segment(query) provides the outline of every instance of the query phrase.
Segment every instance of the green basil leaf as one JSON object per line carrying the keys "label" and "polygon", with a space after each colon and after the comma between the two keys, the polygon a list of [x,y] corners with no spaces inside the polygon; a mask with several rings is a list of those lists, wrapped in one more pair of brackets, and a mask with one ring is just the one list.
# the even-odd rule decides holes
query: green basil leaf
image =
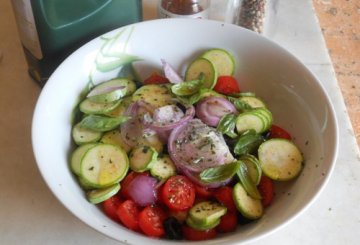
{"label": "green basil leaf", "polygon": [[255,130],[251,129],[242,134],[235,145],[234,149],[234,153],[237,155],[242,155],[254,152],[260,145],[264,140],[262,136],[259,134],[257,134]]}
{"label": "green basil leaf", "polygon": [[130,117],[122,116],[114,118],[96,115],[89,115],[85,117],[84,117],[80,123],[80,127],[90,129],[95,131],[102,132],[108,131],[114,129],[129,119],[130,119]]}
{"label": "green basil leaf", "polygon": [[183,96],[187,96],[192,95],[200,91],[204,83],[204,75],[202,72],[199,77],[199,79],[189,81],[185,81],[181,83],[175,84],[171,87],[172,92],[176,95]]}
{"label": "green basil leaf", "polygon": [[240,163],[237,161],[235,162],[211,168],[206,169],[201,172],[199,176],[202,181],[207,183],[211,183],[220,182],[228,179],[232,177],[238,172]]}
{"label": "green basil leaf", "polygon": [[230,101],[230,102],[234,104],[235,108],[239,111],[242,112],[248,111],[253,109],[250,105],[242,101],[237,98],[229,97],[226,98]]}
{"label": "green basil leaf", "polygon": [[237,116],[233,114],[225,114],[220,120],[217,127],[217,130],[222,133],[230,137],[231,138],[236,138],[238,135],[235,133],[236,121]]}
{"label": "green basil leaf", "polygon": [[252,197],[256,199],[262,199],[261,195],[258,190],[256,186],[251,179],[249,175],[247,167],[245,163],[239,160],[239,168],[237,172],[237,174],[241,183],[248,194]]}

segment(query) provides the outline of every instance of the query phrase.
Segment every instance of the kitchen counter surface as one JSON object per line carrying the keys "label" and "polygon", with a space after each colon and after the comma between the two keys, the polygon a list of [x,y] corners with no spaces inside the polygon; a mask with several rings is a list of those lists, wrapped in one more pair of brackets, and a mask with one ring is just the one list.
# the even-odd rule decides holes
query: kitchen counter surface
{"label": "kitchen counter surface", "polygon": [[[80,221],[61,205],[49,190],[38,171],[32,151],[31,138],[31,123],[33,111],[38,97],[41,91],[37,84],[32,81],[27,73],[27,68],[23,54],[9,0],[0,2],[0,106],[0,154],[1,158],[0,185],[0,244],[120,244],[115,241],[95,231]],[[348,112],[352,115],[352,110],[357,106],[356,101],[350,103],[347,91],[355,91],[360,85],[354,80],[347,79],[343,80],[339,68],[349,68],[337,62],[342,56],[335,56],[335,51],[330,52],[334,63],[332,63],[322,32],[329,45],[333,45],[330,39],[336,37],[329,35],[331,23],[326,24],[325,20],[319,15],[323,28],[319,26],[312,0],[289,0],[285,1],[269,0],[270,6],[264,35],[287,49],[301,60],[314,73],[324,86],[333,102],[339,124],[340,141],[338,157],[334,171],[323,191],[312,205],[297,218],[281,229],[251,244],[307,244],[358,244],[358,232],[360,228],[360,214],[358,210],[360,202],[360,157],[358,147]],[[155,0],[144,0],[145,20],[156,16]],[[314,1],[317,11],[323,11],[324,3],[329,1]],[[358,55],[353,54],[353,61],[358,63]],[[356,113],[352,118],[353,122],[358,119]],[[341,81],[338,85],[337,76]]]}

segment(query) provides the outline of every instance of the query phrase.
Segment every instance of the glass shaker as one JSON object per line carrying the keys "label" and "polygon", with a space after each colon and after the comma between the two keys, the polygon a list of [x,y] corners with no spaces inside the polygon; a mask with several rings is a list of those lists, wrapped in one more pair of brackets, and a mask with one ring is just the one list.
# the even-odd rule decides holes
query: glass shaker
{"label": "glass shaker", "polygon": [[158,18],[195,18],[208,19],[209,15],[210,0],[159,0],[158,9]]}

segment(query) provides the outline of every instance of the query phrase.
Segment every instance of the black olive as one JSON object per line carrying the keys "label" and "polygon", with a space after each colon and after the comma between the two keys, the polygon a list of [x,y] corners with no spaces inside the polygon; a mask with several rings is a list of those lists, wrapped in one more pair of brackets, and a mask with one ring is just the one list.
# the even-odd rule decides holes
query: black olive
{"label": "black olive", "polygon": [[263,134],[262,132],[262,136],[264,139],[265,140],[269,139],[270,135],[271,134],[269,130],[267,132],[266,130]]}
{"label": "black olive", "polygon": [[180,103],[176,103],[176,106],[184,113],[186,113],[186,109],[187,110],[185,106],[184,105]]}
{"label": "black olive", "polygon": [[182,232],[181,225],[177,219],[173,217],[170,217],[165,220],[163,225],[164,225],[166,239],[167,238],[171,240],[182,240],[183,238]]}

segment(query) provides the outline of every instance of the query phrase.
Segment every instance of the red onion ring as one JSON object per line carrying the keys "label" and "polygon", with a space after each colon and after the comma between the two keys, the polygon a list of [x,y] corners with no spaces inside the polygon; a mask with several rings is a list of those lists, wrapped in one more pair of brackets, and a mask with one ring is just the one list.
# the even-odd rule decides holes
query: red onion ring
{"label": "red onion ring", "polygon": [[141,206],[145,206],[153,204],[157,201],[156,192],[157,180],[154,178],[150,176],[142,175],[138,175],[132,180],[128,186],[128,191],[129,195],[134,202]]}
{"label": "red onion ring", "polygon": [[163,59],[161,59],[161,60],[163,67],[164,74],[167,79],[172,83],[175,84],[183,82],[183,80],[180,76],[170,64]]}
{"label": "red onion ring", "polygon": [[197,103],[196,108],[196,116],[200,119],[206,124],[210,126],[216,127],[223,116],[230,113],[234,113],[237,111],[235,107],[231,102],[224,98],[212,96],[210,96],[203,99]]}

